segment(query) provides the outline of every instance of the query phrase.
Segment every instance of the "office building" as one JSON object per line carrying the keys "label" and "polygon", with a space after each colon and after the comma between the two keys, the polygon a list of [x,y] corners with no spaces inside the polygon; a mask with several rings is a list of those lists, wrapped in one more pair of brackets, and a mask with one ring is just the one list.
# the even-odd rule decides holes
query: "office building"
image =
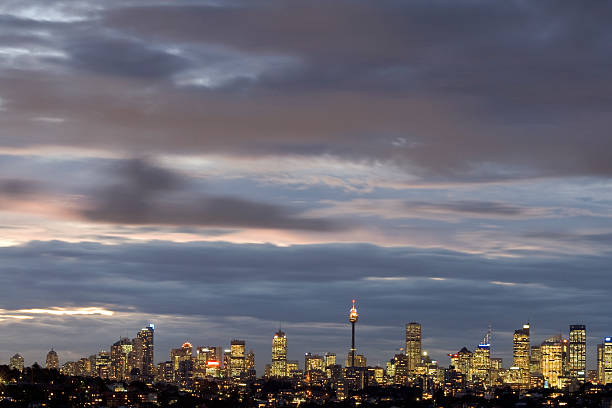
{"label": "office building", "polygon": [[231,341],[230,348],[230,373],[229,373],[232,378],[238,378],[242,376],[246,369],[245,354],[245,340],[239,340],[235,339]]}
{"label": "office building", "polygon": [[522,329],[515,330],[513,337],[513,367],[516,367],[518,371],[518,380],[519,378],[518,387],[521,389],[528,389],[530,382],[530,325],[528,324],[523,325]]}
{"label": "office building", "polygon": [[46,357],[46,368],[49,369],[53,369],[58,370],[59,368],[59,360],[58,355],[52,348],[48,353]]}
{"label": "office building", "polygon": [[124,337],[112,345],[110,354],[111,362],[110,379],[123,380],[129,378],[130,373],[128,366],[128,356],[132,349],[132,343],[130,339],[126,337]]}
{"label": "office building", "polygon": [[607,337],[603,339],[603,341],[598,347],[598,364],[599,380],[603,385],[612,384],[612,337]]}
{"label": "office building", "polygon": [[152,379],[155,373],[154,356],[154,334],[155,328],[153,324],[150,324],[138,332],[137,337],[140,341],[134,343],[137,365],[140,370],[140,376],[144,379]]}
{"label": "office building", "polygon": [[[324,358],[320,355],[310,353],[306,353],[304,359],[305,359],[304,370],[305,372],[313,370],[325,371],[325,367]],[[349,360],[350,358],[350,352],[349,354]]]}
{"label": "office building", "polygon": [[416,322],[406,323],[405,330],[405,353],[407,357],[407,362],[409,373],[413,374],[421,361],[422,349],[422,335],[421,324]]}
{"label": "office building", "polygon": [[11,369],[15,369],[21,371],[19,372],[23,372],[24,368],[24,358],[18,353],[17,353],[10,358],[9,366]]}
{"label": "office building", "polygon": [[287,339],[286,335],[283,331],[279,329],[274,335],[272,341],[272,360],[270,374],[273,377],[287,377],[288,373],[287,368],[287,354],[288,350],[287,343]]}
{"label": "office building", "polygon": [[579,383],[584,383],[586,378],[586,329],[584,325],[570,325],[569,336],[568,370],[570,378],[577,379]]}
{"label": "office building", "polygon": [[545,387],[554,388],[563,388],[564,363],[563,358],[563,340],[560,335],[546,339],[540,346],[541,356],[541,370],[545,383]]}

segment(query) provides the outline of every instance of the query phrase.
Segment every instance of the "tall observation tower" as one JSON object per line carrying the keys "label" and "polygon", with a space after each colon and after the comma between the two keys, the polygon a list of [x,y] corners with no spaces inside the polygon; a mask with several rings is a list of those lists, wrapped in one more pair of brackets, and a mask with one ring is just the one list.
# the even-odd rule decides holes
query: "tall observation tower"
{"label": "tall observation tower", "polygon": [[352,339],[350,353],[350,359],[351,367],[355,367],[355,324],[358,320],[359,315],[358,314],[355,305],[355,298],[352,301],[352,307],[349,314],[349,320],[352,326]]}

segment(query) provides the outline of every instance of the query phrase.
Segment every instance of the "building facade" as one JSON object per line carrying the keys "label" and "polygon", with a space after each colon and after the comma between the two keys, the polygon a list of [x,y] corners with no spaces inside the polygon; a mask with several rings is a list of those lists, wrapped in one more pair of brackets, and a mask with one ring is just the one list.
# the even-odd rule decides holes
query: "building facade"
{"label": "building facade", "polygon": [[416,322],[411,322],[406,324],[405,329],[405,353],[407,357],[408,370],[412,375],[421,361],[422,347],[422,331],[421,324]]}

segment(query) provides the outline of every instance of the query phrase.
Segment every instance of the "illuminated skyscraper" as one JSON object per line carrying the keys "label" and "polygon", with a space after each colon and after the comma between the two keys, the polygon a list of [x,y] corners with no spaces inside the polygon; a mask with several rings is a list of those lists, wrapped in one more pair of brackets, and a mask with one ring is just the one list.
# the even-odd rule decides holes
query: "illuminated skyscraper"
{"label": "illuminated skyscraper", "polygon": [[271,376],[274,377],[285,377],[288,375],[287,368],[287,338],[284,332],[279,329],[279,331],[275,333],[272,342],[272,353]]}
{"label": "illuminated skyscraper", "polygon": [[196,356],[196,369],[199,377],[204,377],[208,376],[215,377],[219,377],[220,373],[221,362],[220,357],[220,351],[217,347],[213,346],[208,346],[206,347],[197,347]]}
{"label": "illuminated skyscraper", "polygon": [[569,338],[569,356],[568,363],[569,374],[571,378],[576,378],[581,383],[585,383],[586,373],[586,329],[584,325],[570,325]]}
{"label": "illuminated skyscraper", "polygon": [[255,357],[254,350],[250,349],[245,358],[245,367],[246,371],[254,371],[255,369]]}
{"label": "illuminated skyscraper", "polygon": [[173,382],[185,384],[190,381],[193,375],[193,370],[194,366],[193,361],[193,347],[191,343],[186,342],[179,348],[172,349],[170,353],[170,359],[173,369]]}
{"label": "illuminated skyscraper", "polygon": [[95,357],[95,367],[96,375],[104,379],[108,379],[110,375],[110,370],[111,364],[110,353],[105,350],[101,350]]}
{"label": "illuminated skyscraper", "polygon": [[529,387],[530,377],[530,328],[529,324],[525,324],[522,329],[515,330],[513,338],[513,366],[519,370],[519,385],[521,389],[526,389]]}
{"label": "illuminated skyscraper", "polygon": [[59,359],[57,354],[52,348],[48,353],[46,357],[46,368],[49,369],[59,369]]}
{"label": "illuminated skyscraper", "polygon": [[128,338],[121,338],[120,340],[114,343],[111,347],[111,351],[110,355],[111,361],[111,365],[110,378],[117,380],[122,380],[129,377],[128,360],[128,356],[132,349],[132,341]]}
{"label": "illuminated skyscraper", "polygon": [[325,366],[326,368],[332,365],[336,365],[336,360],[337,362],[336,355],[337,354],[328,352],[325,355]]}
{"label": "illuminated skyscraper", "polygon": [[472,372],[473,380],[479,382],[488,387],[490,384],[491,356],[490,345],[490,332],[487,332],[482,342],[476,348],[473,355],[473,367]]}
{"label": "illuminated skyscraper", "polygon": [[306,353],[305,355],[305,359],[304,370],[306,371],[317,370],[324,371],[325,367],[324,364],[324,359],[321,355],[317,355],[310,353]]}
{"label": "illuminated skyscraper", "polygon": [[422,348],[422,337],[421,324],[416,322],[412,322],[405,325],[405,353],[407,357],[407,364],[409,373],[414,373],[418,364],[421,362]]}
{"label": "illuminated skyscraper", "polygon": [[598,350],[598,367],[600,382],[605,385],[608,384],[612,384],[612,337],[607,337],[603,339],[603,343],[599,345]]}
{"label": "illuminated skyscraper", "polygon": [[10,358],[9,368],[18,370],[23,373],[24,367],[24,358],[18,353],[14,355]]}
{"label": "illuminated skyscraper", "polygon": [[231,349],[224,349],[223,354],[223,367],[222,369],[223,377],[227,378],[231,377]]}
{"label": "illuminated skyscraper", "polygon": [[299,361],[297,360],[287,360],[287,370],[288,376],[298,376],[300,372],[299,365]]}
{"label": "illuminated skyscraper", "polygon": [[540,346],[541,356],[541,366],[542,374],[547,385],[552,388],[562,388],[563,366],[563,340],[560,335],[546,339]]}
{"label": "illuminated skyscraper", "polygon": [[472,381],[472,375],[473,353],[464,346],[460,351],[451,357],[452,360],[456,358],[453,362],[457,371],[463,374],[466,381]]}
{"label": "illuminated skyscraper", "polygon": [[535,346],[531,346],[530,365],[530,375],[532,376],[536,376],[541,374],[541,353],[540,346],[538,345],[533,345]]}
{"label": "illuminated skyscraper", "polygon": [[235,340],[237,339],[231,341],[230,348],[230,373],[231,377],[235,378],[239,378],[245,371],[246,367],[245,360],[245,340]]}
{"label": "illuminated skyscraper", "polygon": [[137,363],[140,370],[140,374],[143,379],[148,379],[154,377],[155,373],[154,358],[154,332],[155,328],[153,324],[150,324],[138,332],[137,337],[140,341],[134,344]]}

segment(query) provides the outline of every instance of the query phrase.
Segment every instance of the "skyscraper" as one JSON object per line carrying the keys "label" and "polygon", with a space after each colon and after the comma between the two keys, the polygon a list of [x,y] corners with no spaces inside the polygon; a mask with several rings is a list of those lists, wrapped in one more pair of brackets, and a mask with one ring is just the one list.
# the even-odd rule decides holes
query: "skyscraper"
{"label": "skyscraper", "polygon": [[541,366],[542,374],[547,385],[552,388],[562,388],[563,366],[563,340],[560,335],[546,339],[540,346],[541,358]]}
{"label": "skyscraper", "polygon": [[95,357],[95,363],[94,363],[97,376],[104,379],[108,379],[110,375],[111,362],[110,353],[102,349]]}
{"label": "skyscraper", "polygon": [[285,377],[288,375],[287,370],[287,338],[284,332],[279,329],[279,331],[275,333],[272,342],[272,353],[271,376],[274,377]]}
{"label": "skyscraper", "polygon": [[220,352],[217,347],[213,346],[208,346],[206,347],[197,347],[196,352],[196,365],[197,375],[201,377],[211,376],[212,377],[219,377],[220,371],[221,360],[220,359]]}
{"label": "skyscraper", "polygon": [[481,342],[476,348],[473,355],[473,365],[472,372],[473,380],[481,383],[486,386],[490,386],[491,356],[490,343]]}
{"label": "skyscraper", "polygon": [[600,373],[600,382],[605,385],[606,384],[612,384],[612,337],[605,337],[603,341],[598,350],[598,365]]}
{"label": "skyscraper", "polygon": [[325,366],[326,368],[332,365],[335,365],[336,363],[336,354],[334,353],[327,352],[325,355]]}
{"label": "skyscraper", "polygon": [[569,359],[568,363],[569,374],[571,378],[576,378],[580,383],[584,383],[586,378],[586,329],[584,325],[570,325],[569,338]]}
{"label": "skyscraper", "polygon": [[20,371],[21,372],[23,372],[24,368],[24,358],[18,353],[17,353],[10,358],[10,362],[9,367],[12,369],[16,369]]}
{"label": "skyscraper", "polygon": [[194,364],[193,363],[193,347],[191,343],[185,342],[181,347],[172,349],[170,353],[170,359],[173,369],[173,380],[177,383],[185,383],[191,380],[193,373]]}
{"label": "skyscraper", "polygon": [[405,353],[407,357],[407,366],[410,374],[414,373],[418,364],[421,362],[422,346],[422,337],[421,324],[416,322],[412,322],[405,325]]}
{"label": "skyscraper", "polygon": [[319,370],[324,372],[324,358],[320,355],[313,354],[309,352],[305,354],[304,360],[305,358],[304,365],[304,371]]}
{"label": "skyscraper", "polygon": [[231,341],[230,348],[230,373],[231,377],[235,378],[239,378],[245,371],[246,367],[245,360],[245,340],[239,340],[235,339]]}
{"label": "skyscraper", "polygon": [[57,354],[52,348],[48,353],[46,357],[46,368],[49,369],[59,369],[59,359]]}
{"label": "skyscraper", "polygon": [[530,327],[528,323],[523,325],[522,329],[515,330],[513,338],[513,366],[518,368],[519,372],[519,387],[526,390],[529,386],[530,378]]}
{"label": "skyscraper", "polygon": [[153,324],[149,324],[148,326],[140,330],[137,335],[137,338],[141,339],[138,345],[138,349],[136,351],[136,356],[140,370],[141,377],[146,379],[154,377],[155,372],[154,359],[154,332],[155,328]]}
{"label": "skyscraper", "polygon": [[466,381],[472,381],[473,353],[465,347],[463,347],[456,355],[456,359],[454,363],[456,370],[463,374]]}
{"label": "skyscraper", "polygon": [[110,378],[117,380],[122,380],[129,377],[128,360],[128,356],[132,349],[132,343],[129,338],[125,337],[114,343],[111,347],[111,351],[110,355],[111,361],[111,365]]}

